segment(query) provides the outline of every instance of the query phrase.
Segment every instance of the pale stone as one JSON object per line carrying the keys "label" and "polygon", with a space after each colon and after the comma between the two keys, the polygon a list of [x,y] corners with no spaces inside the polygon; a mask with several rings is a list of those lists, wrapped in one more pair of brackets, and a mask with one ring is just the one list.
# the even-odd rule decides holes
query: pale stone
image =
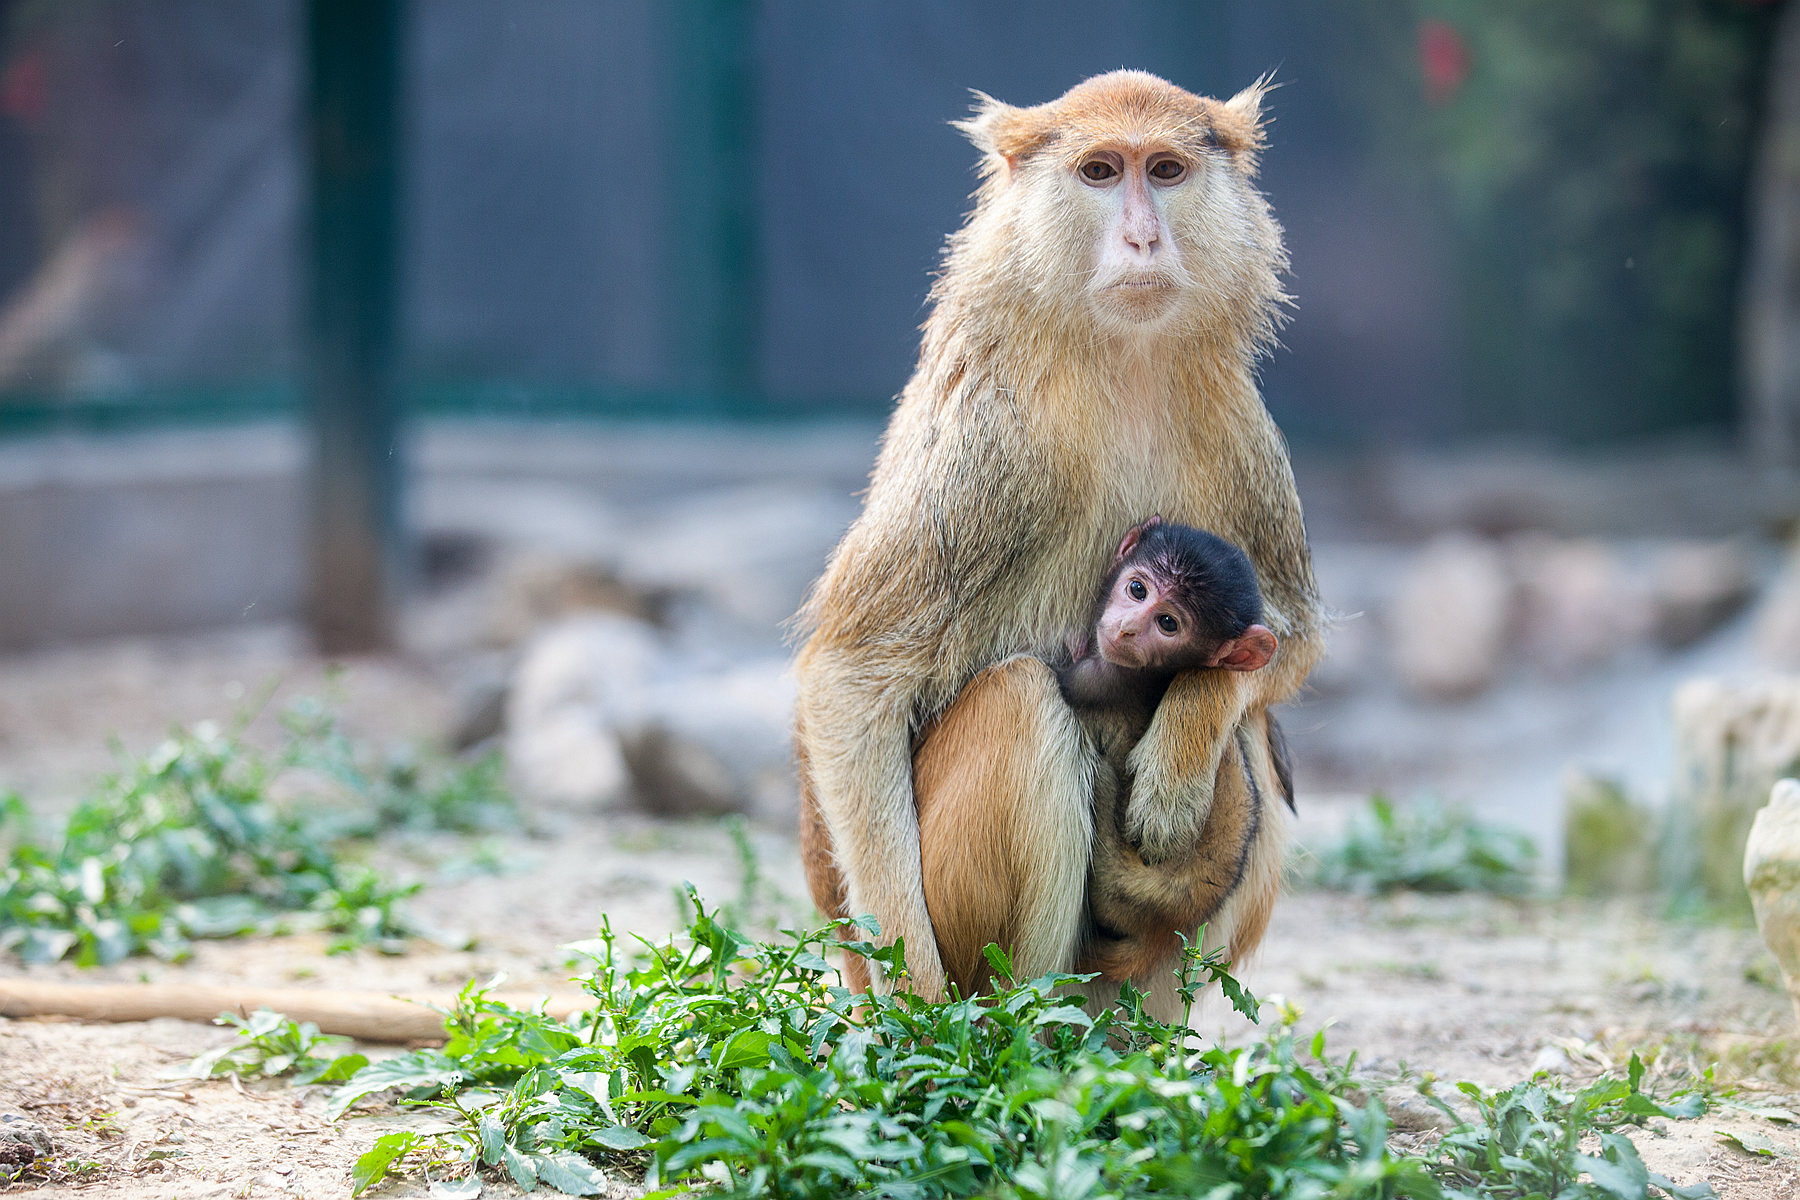
{"label": "pale stone", "polygon": [[1767,805],[1756,814],[1745,847],[1743,875],[1761,935],[1781,967],[1789,995],[1800,1020],[1800,780],[1789,778],[1776,782]]}
{"label": "pale stone", "polygon": [[739,665],[727,671],[683,676],[663,681],[647,695],[641,719],[621,732],[624,754],[638,801],[654,811],[671,814],[741,812],[774,822],[790,821],[796,810],[796,789],[790,745],[794,684],[784,659],[771,659]]}
{"label": "pale stone", "polygon": [[1739,883],[1745,842],[1754,815],[1777,780],[1800,773],[1800,676],[1780,676],[1748,681],[1703,678],[1689,681],[1676,690],[1673,703],[1676,740],[1676,763],[1664,852],[1664,877],[1677,889],[1698,887],[1713,904],[1741,909],[1745,898]]}
{"label": "pale stone", "polygon": [[1533,658],[1553,673],[1566,674],[1601,665],[1646,635],[1651,623],[1650,603],[1644,587],[1629,574],[1616,551],[1596,539],[1560,539],[1533,533],[1511,540],[1507,553],[1520,588],[1520,628],[1522,640]]}
{"label": "pale stone", "polygon": [[547,624],[585,613],[611,613],[645,622],[656,618],[669,599],[665,592],[628,585],[602,563],[572,559],[537,551],[515,551],[503,557],[486,585],[484,632],[490,644],[508,646],[524,641]]}
{"label": "pale stone", "polygon": [[620,616],[593,615],[567,621],[543,632],[528,646],[514,675],[506,706],[506,749],[515,784],[523,797],[559,805],[605,807],[618,803],[628,792],[628,775],[617,730],[640,719],[647,688],[663,666],[666,655],[656,631],[644,623]]}
{"label": "pale stone", "polygon": [[1728,542],[1710,543],[1698,542],[1673,544],[1660,553],[1651,569],[1650,598],[1654,634],[1666,647],[1677,648],[1697,642],[1745,606],[1753,596],[1755,584],[1753,565],[1744,547]]}
{"label": "pale stone", "polygon": [[1392,648],[1400,676],[1413,690],[1432,698],[1451,699],[1477,695],[1493,682],[1504,651],[1514,595],[1502,555],[1492,544],[1464,535],[1448,535],[1434,540],[1422,550],[1407,572],[1393,609]]}
{"label": "pale stone", "polygon": [[1796,547],[1780,575],[1767,594],[1756,616],[1754,640],[1758,661],[1768,667],[1779,669],[1800,669],[1800,547]]}

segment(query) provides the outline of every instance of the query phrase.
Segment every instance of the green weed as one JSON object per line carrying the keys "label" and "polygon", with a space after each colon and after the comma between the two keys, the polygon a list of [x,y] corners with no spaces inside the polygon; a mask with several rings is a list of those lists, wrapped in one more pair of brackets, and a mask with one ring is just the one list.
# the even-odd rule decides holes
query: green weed
{"label": "green weed", "polygon": [[[1662,1195],[1690,1200],[1715,1194],[1704,1182],[1684,1187],[1648,1171],[1622,1127],[1653,1117],[1694,1118],[1706,1111],[1704,1096],[1690,1091],[1672,1103],[1661,1103],[1641,1090],[1645,1067],[1633,1053],[1625,1080],[1601,1079],[1571,1094],[1540,1080],[1493,1092],[1465,1082],[1457,1088],[1476,1108],[1477,1118],[1443,1137],[1431,1168],[1450,1197],[1493,1198],[1553,1197],[1562,1200],[1632,1200]],[[1598,1154],[1584,1153],[1580,1146],[1591,1137],[1597,1141]]]}
{"label": "green weed", "polygon": [[190,1073],[199,1077],[238,1075],[248,1077],[273,1077],[292,1074],[293,1083],[342,1082],[369,1064],[366,1056],[355,1052],[350,1038],[323,1035],[313,1022],[297,1023],[267,1009],[259,1009],[246,1019],[229,1012],[221,1012],[214,1023],[236,1027],[244,1041],[229,1043],[215,1051],[199,1056],[190,1065]]}
{"label": "green weed", "polygon": [[[393,949],[413,929],[398,907],[418,887],[397,885],[342,856],[343,840],[409,821],[456,828],[506,804],[494,762],[438,770],[366,771],[328,718],[304,707],[288,718],[288,743],[272,761],[210,722],[176,733],[148,756],[128,763],[74,809],[58,843],[34,841],[18,797],[0,799],[0,828],[11,840],[0,874],[0,946],[31,962],[109,963],[139,952],[175,960],[186,955],[191,939],[309,928],[337,933],[334,950],[372,943]],[[290,773],[309,786],[279,805],[270,796],[274,781]]]}
{"label": "green weed", "polygon": [[[1452,1200],[1539,1195],[1567,1198],[1697,1196],[1647,1174],[1618,1128],[1648,1116],[1693,1116],[1704,1104],[1698,1094],[1669,1106],[1641,1091],[1642,1067],[1569,1096],[1539,1082],[1497,1093],[1462,1087],[1473,1114],[1429,1152],[1408,1155],[1389,1149],[1386,1112],[1326,1056],[1322,1034],[1301,1046],[1290,1009],[1249,1046],[1206,1046],[1187,1028],[1150,1019],[1136,995],[1095,1018],[1059,990],[1068,975],[1012,984],[993,997],[929,1004],[909,995],[855,997],[837,984],[825,955],[842,948],[899,971],[901,950],[838,940],[828,928],[757,943],[724,925],[689,892],[692,920],[684,937],[641,948],[630,963],[608,927],[587,946],[593,1009],[568,1020],[505,1007],[471,983],[447,1018],[448,1044],[372,1063],[349,1076],[329,1103],[335,1117],[385,1093],[438,1110],[448,1130],[382,1135],[352,1172],[357,1196],[414,1162],[438,1178],[465,1165],[509,1174],[517,1185],[589,1196],[629,1177],[665,1197],[698,1189],[733,1197],[1075,1197],[1413,1197]],[[1213,983],[1247,1016],[1259,1010],[1216,957],[1191,954],[1183,972],[1187,1002]],[[1005,956],[989,949],[996,971],[1011,976]]]}
{"label": "green weed", "polygon": [[1368,893],[1384,893],[1392,891],[1526,893],[1534,887],[1536,850],[1530,839],[1520,832],[1480,822],[1463,809],[1422,803],[1397,809],[1386,797],[1375,795],[1368,808],[1354,816],[1342,841],[1320,853],[1311,873],[1314,882],[1321,887]]}

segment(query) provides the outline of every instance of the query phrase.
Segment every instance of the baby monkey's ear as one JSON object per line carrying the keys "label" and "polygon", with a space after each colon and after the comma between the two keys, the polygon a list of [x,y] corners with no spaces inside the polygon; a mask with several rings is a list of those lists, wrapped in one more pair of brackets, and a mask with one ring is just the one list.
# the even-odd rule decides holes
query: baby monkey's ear
{"label": "baby monkey's ear", "polygon": [[1266,665],[1272,658],[1277,648],[1277,638],[1267,627],[1257,624],[1249,626],[1241,636],[1224,641],[1216,650],[1209,665],[1222,669],[1238,671],[1255,671]]}
{"label": "baby monkey's ear", "polygon": [[1154,514],[1127,531],[1115,553],[1114,564],[1122,563],[1135,549],[1145,534],[1163,523],[1160,514]]}

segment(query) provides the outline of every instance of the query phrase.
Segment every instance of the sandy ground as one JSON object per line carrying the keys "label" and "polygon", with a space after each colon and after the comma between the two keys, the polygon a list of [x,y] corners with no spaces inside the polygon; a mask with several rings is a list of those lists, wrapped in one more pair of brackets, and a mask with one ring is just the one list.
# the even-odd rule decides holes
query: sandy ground
{"label": "sandy ground", "polygon": [[[1333,1055],[1355,1054],[1370,1077],[1421,1076],[1507,1085],[1545,1065],[1580,1078],[1621,1066],[1634,1047],[1651,1057],[1656,1079],[1684,1079],[1710,1062],[1753,1103],[1792,1103],[1800,1089],[1791,1011],[1767,953],[1751,931],[1670,925],[1629,907],[1411,896],[1363,899],[1296,890],[1284,903],[1247,983],[1301,1007],[1303,1029],[1326,1026]],[[436,926],[466,932],[472,945],[454,951],[421,944],[403,955],[324,956],[320,940],[294,937],[205,944],[181,966],[140,959],[93,971],[0,963],[0,972],[88,982],[179,981],[373,990],[453,990],[467,979],[505,972],[513,986],[553,987],[569,976],[564,943],[591,935],[604,913],[620,928],[660,935],[676,922],[675,887],[691,879],[713,903],[736,899],[743,880],[731,839],[717,822],[670,822],[639,813],[532,813],[529,831],[486,839],[485,856],[504,864],[496,873],[445,869],[464,854],[445,844],[395,843],[383,849],[389,870],[430,880],[417,906]],[[0,1190],[121,1197],[347,1196],[353,1159],[393,1124],[424,1119],[385,1111],[332,1124],[324,1118],[327,1089],[174,1079],[190,1057],[229,1038],[222,1030],[170,1021],[117,1025],[0,1019],[0,1112],[34,1120],[55,1142],[56,1175]],[[371,658],[330,677],[291,631],[270,627],[199,637],[98,644],[0,657],[0,788],[19,787],[45,813],[59,810],[112,761],[106,736],[137,752],[149,748],[171,724],[227,713],[272,684],[277,696],[334,693],[348,730],[374,743],[437,737],[452,717],[443,678],[417,660]],[[1650,1165],[1683,1182],[1705,1177],[1726,1197],[1791,1196],[1800,1182],[1800,1139],[1791,1128],[1725,1109],[1694,1122],[1657,1122],[1636,1137]],[[795,848],[785,827],[750,831],[776,914],[807,920]],[[1303,794],[1299,838],[1319,844],[1340,824],[1349,801]],[[1777,1154],[1753,1157],[1719,1137],[1735,1129],[1770,1138]],[[427,1196],[429,1182],[414,1175],[385,1189],[385,1196]],[[1232,1018],[1210,1012],[1203,1020],[1225,1037],[1245,1036]],[[252,740],[273,740],[268,717],[251,727]],[[515,1194],[505,1180],[488,1182],[486,1195]]]}

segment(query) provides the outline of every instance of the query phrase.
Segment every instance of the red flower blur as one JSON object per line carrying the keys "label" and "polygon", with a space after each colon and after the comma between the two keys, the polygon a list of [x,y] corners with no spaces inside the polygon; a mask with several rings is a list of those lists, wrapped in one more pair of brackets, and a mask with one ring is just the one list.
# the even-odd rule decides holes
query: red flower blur
{"label": "red flower blur", "polygon": [[1448,22],[1440,19],[1428,19],[1421,22],[1418,29],[1418,49],[1426,97],[1431,104],[1440,105],[1451,100],[1466,80],[1472,65],[1472,58],[1466,42],[1460,32]]}

